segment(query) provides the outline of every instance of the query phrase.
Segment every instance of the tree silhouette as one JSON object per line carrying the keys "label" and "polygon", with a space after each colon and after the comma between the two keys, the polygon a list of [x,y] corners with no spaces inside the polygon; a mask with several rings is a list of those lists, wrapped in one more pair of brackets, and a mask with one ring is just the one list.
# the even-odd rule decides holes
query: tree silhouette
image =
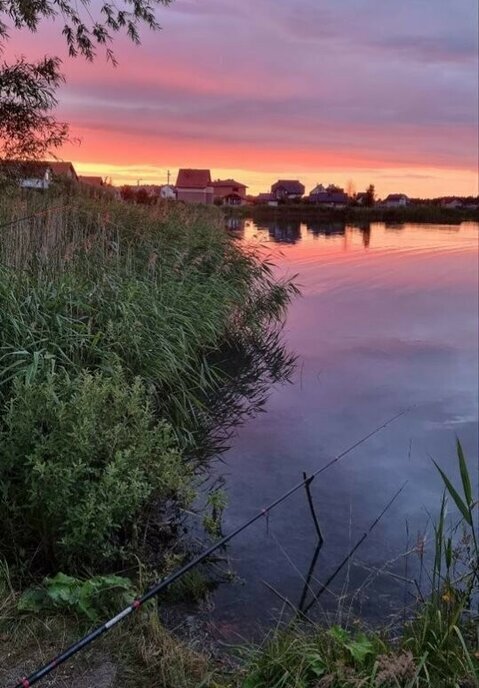
{"label": "tree silhouette", "polygon": [[[105,1],[95,11],[87,0],[0,0],[0,57],[9,38],[7,21],[16,29],[36,32],[43,19],[61,19],[63,23],[62,31],[71,57],[82,56],[90,61],[94,59],[100,46],[105,49],[106,58],[115,65],[117,61],[111,46],[114,33],[123,32],[135,43],[140,43],[139,31],[141,24],[154,31],[160,28],[154,13],[157,6],[168,6],[172,0],[119,0],[113,3]],[[66,122],[58,122],[51,113],[57,104],[55,93],[63,79],[60,59],[45,57],[37,62],[28,62],[22,57],[12,64],[0,63],[0,157],[21,157],[35,159],[55,150],[66,141],[70,132]]]}
{"label": "tree silhouette", "polygon": [[375,197],[375,189],[374,185],[370,184],[367,189],[366,192],[363,203],[363,205],[367,207],[371,207],[374,205]]}

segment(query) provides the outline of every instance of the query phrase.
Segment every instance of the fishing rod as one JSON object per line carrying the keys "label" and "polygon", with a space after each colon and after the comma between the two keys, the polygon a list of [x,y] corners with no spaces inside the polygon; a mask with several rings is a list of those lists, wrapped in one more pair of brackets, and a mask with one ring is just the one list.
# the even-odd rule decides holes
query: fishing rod
{"label": "fishing rod", "polygon": [[310,484],[315,477],[329,468],[380,431],[407,413],[413,407],[409,407],[395,415],[340,453],[336,457],[296,484],[227,535],[222,538],[173,573],[157,582],[151,588],[112,618],[95,629],[69,647],[62,653],[45,665],[32,673],[28,677],[24,677],[16,684],[15,688],[29,688],[49,674],[55,669],[81,650],[115,626],[150,600],[230,541],[258,520],[265,517],[275,508],[301,488]]}

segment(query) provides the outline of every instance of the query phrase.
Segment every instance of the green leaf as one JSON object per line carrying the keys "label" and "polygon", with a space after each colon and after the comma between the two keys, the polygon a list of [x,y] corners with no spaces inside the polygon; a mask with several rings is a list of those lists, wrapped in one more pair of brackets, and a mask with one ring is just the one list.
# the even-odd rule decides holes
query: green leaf
{"label": "green leaf", "polygon": [[359,664],[363,664],[368,656],[374,653],[374,645],[363,633],[357,636],[355,640],[348,643],[345,646],[348,650],[355,661]]}
{"label": "green leaf", "polygon": [[446,564],[448,569],[450,569],[452,561],[452,538],[449,537],[446,542],[445,555]]}
{"label": "green leaf", "polygon": [[321,655],[315,653],[308,655],[309,667],[312,673],[317,677],[321,677],[326,671],[326,665]]}
{"label": "green leaf", "polygon": [[432,460],[440,474],[449,493],[453,499],[457,507],[463,516],[465,521],[472,527],[472,516],[468,507],[457,492],[452,484],[446,475],[434,460]]}
{"label": "green leaf", "polygon": [[456,442],[457,453],[459,461],[460,471],[466,503],[470,509],[473,502],[472,489],[467,464],[460,441],[457,437]]}
{"label": "green leaf", "polygon": [[257,688],[261,685],[259,681],[258,680],[256,672],[252,673],[254,674],[251,674],[243,681],[242,688]]}
{"label": "green leaf", "polygon": [[350,636],[346,630],[339,626],[333,626],[329,629],[328,634],[341,645],[345,645],[348,640],[349,642]]}
{"label": "green leaf", "polygon": [[37,613],[44,608],[46,600],[45,592],[38,588],[29,588],[21,596],[16,607],[20,611]]}

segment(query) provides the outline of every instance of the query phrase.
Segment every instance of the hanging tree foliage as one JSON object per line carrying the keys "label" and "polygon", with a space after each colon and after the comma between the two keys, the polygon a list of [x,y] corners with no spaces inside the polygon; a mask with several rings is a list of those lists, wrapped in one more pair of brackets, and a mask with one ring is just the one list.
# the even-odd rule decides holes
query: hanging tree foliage
{"label": "hanging tree foliage", "polygon": [[[8,30],[9,24],[15,28],[36,31],[42,19],[60,19],[64,22],[62,31],[71,57],[82,56],[91,61],[96,57],[98,47],[103,48],[108,60],[116,65],[116,58],[111,47],[114,33],[123,31],[135,43],[140,43],[139,30],[142,24],[155,31],[160,28],[155,16],[155,10],[159,5],[168,6],[172,0],[121,0],[112,4],[106,1],[95,11],[87,0],[0,0],[0,57],[9,38]],[[20,56],[13,63],[1,62],[0,67],[0,158],[12,157],[34,159],[51,153],[65,142],[70,134],[68,124],[57,120],[52,113],[57,104],[56,91],[64,79],[61,70],[61,59],[54,57],[45,57],[37,62],[30,62]]]}
{"label": "hanging tree foliage", "polygon": [[69,128],[66,123],[57,121],[50,113],[56,104],[55,90],[63,79],[59,70],[60,62],[57,58],[46,58],[36,63],[27,62],[22,56],[12,66],[4,62],[0,67],[0,157],[10,158],[35,159],[59,147],[68,137]]}

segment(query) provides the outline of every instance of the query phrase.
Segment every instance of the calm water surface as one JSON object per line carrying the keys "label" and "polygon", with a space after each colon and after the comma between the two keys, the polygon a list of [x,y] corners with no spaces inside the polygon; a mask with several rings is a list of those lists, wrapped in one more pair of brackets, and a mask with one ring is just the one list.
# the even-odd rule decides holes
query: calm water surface
{"label": "calm water surface", "polygon": [[[368,229],[289,223],[259,227],[247,220],[236,229],[239,240],[263,245],[263,251],[274,259],[279,275],[296,276],[303,294],[290,305],[284,334],[287,346],[299,356],[293,383],[273,387],[265,413],[247,421],[234,438],[220,469],[225,476],[229,502],[223,526],[226,533],[301,478],[302,471],[313,471],[393,415],[413,404],[415,408],[343,459],[313,483],[313,493],[325,541],[316,564],[311,586],[315,587],[330,574],[404,481],[408,481],[406,488],[357,553],[353,564],[337,579],[331,593],[322,596],[320,609],[334,615],[339,594],[363,587],[350,609],[372,620],[394,613],[410,595],[400,576],[419,575],[417,554],[409,557],[407,567],[403,552],[426,534],[426,557],[431,550],[431,528],[427,514],[436,512],[442,489],[430,456],[455,475],[455,434],[460,437],[471,461],[477,462],[478,372],[478,225],[471,223],[458,226],[373,224]],[[250,636],[257,624],[266,625],[278,616],[283,604],[264,582],[297,605],[317,542],[304,493],[298,493],[274,512],[268,520],[256,524],[230,544],[229,555],[239,581],[219,588],[215,595],[213,616],[219,633],[225,637]]]}

